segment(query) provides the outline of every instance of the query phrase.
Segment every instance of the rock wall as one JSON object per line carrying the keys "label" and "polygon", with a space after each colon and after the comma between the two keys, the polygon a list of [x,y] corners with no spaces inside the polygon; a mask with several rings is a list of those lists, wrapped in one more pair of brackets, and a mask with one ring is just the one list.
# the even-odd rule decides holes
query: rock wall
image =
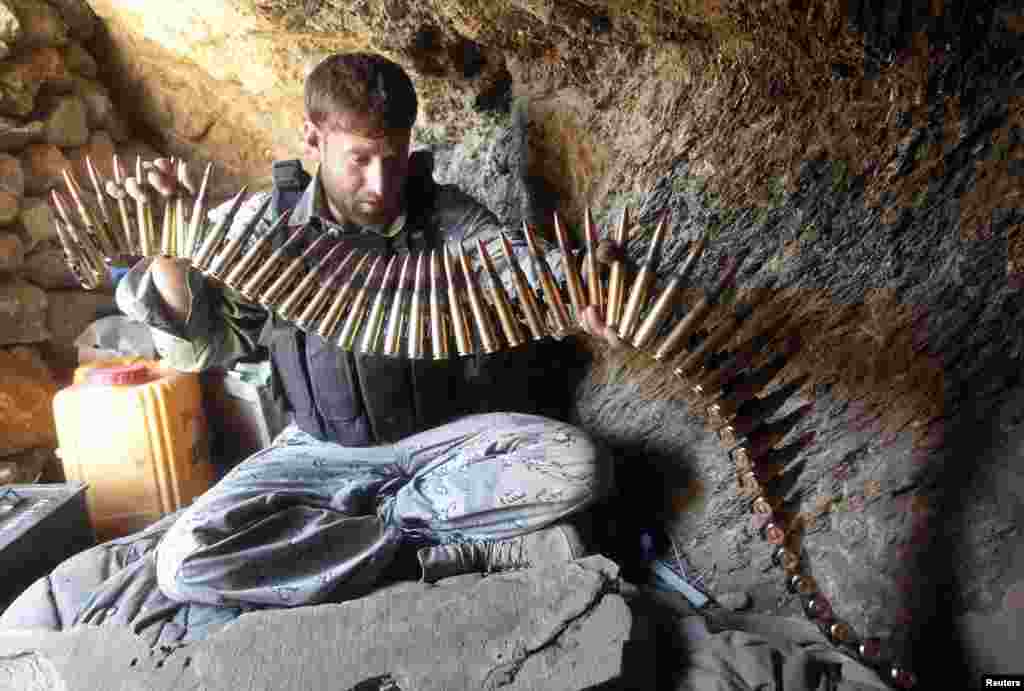
{"label": "rock wall", "polygon": [[34,481],[45,468],[51,480],[61,477],[53,452],[57,442],[51,403],[58,386],[65,384],[77,358],[72,342],[94,319],[117,311],[109,291],[86,292],[68,271],[56,235],[48,191],[62,185],[62,170],[69,169],[88,185],[85,157],[90,157],[101,173],[109,177],[115,150],[131,162],[137,153],[151,159],[156,151],[134,138],[116,109],[108,87],[102,81],[91,47],[100,24],[88,4],[81,0],[0,0],[0,483]]}

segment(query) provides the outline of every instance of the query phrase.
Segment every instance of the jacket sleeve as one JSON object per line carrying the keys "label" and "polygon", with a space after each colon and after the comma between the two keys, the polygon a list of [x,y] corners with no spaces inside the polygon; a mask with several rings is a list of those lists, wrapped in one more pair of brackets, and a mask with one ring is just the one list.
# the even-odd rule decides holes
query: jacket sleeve
{"label": "jacket sleeve", "polygon": [[[120,282],[116,292],[116,300],[121,311],[129,317],[149,326],[157,349],[165,364],[180,371],[200,371],[216,367],[226,367],[236,360],[250,354],[257,348],[259,336],[269,314],[260,306],[246,301],[234,291],[226,287],[213,284],[194,268],[189,269],[186,283],[190,301],[185,323],[170,318],[167,306],[153,284],[151,270],[152,258],[145,258],[136,264]],[[238,231],[265,199],[265,194],[257,194],[247,201],[234,220],[230,236]],[[215,219],[227,212],[227,203],[210,212],[210,217]]]}

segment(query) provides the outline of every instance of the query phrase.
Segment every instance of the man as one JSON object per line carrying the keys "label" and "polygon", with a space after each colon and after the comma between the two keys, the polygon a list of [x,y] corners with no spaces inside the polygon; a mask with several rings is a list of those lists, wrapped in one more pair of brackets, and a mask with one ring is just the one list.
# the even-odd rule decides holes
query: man
{"label": "man", "polygon": [[[583,546],[573,526],[561,521],[608,493],[611,483],[609,458],[577,428],[533,413],[544,398],[567,394],[538,345],[437,363],[348,353],[207,282],[181,259],[143,259],[120,283],[116,296],[122,311],[154,327],[154,338],[167,364],[188,371],[223,366],[266,345],[295,422],[271,446],[243,462],[185,511],[159,544],[156,568],[161,589],[172,599],[213,604],[245,603],[295,605],[355,597],[373,587],[401,544],[423,545],[416,553],[427,581],[470,570],[510,568],[582,556]],[[307,227],[306,238],[326,233],[355,247],[399,253],[484,241],[496,259],[500,226],[493,214],[454,187],[434,184],[428,160],[408,152],[418,104],[412,82],[399,66],[377,55],[349,54],[328,57],[311,72],[305,84],[304,144],[318,169],[293,206],[288,227]],[[619,346],[619,342],[593,309],[580,327]],[[159,161],[149,180],[160,189],[171,185],[167,163]],[[520,233],[510,231],[520,254],[525,251]],[[255,197],[248,213],[266,198]]]}

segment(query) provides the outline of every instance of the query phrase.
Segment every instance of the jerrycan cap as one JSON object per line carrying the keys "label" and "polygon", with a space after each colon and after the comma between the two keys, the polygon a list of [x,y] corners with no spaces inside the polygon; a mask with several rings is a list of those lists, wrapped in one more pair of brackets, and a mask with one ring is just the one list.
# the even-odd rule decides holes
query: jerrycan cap
{"label": "jerrycan cap", "polygon": [[86,374],[86,383],[100,385],[142,385],[160,377],[142,362],[129,365],[105,367],[97,367]]}

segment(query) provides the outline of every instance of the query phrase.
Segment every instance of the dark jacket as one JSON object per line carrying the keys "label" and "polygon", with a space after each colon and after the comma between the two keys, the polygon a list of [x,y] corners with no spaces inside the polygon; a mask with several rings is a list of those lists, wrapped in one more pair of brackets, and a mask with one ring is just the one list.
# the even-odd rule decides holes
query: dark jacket
{"label": "dark jacket", "polygon": [[[175,349],[184,345],[193,358],[171,364],[187,370],[227,364],[262,345],[268,348],[275,370],[275,388],[282,393],[300,428],[321,440],[356,446],[393,442],[466,414],[507,410],[565,418],[579,365],[578,353],[571,341],[557,342],[550,338],[492,354],[452,358],[440,361],[397,358],[344,351],[312,333],[306,333],[227,290],[217,290],[207,281],[190,276],[196,306],[183,329],[160,321],[159,309],[141,310],[145,265],[131,270],[144,272],[132,281],[137,290],[119,286],[117,299],[123,310],[172,335]],[[407,208],[402,231],[391,238],[364,229],[337,227],[319,214],[319,178],[314,176],[305,186],[287,223],[292,227],[317,223],[317,230],[338,235],[362,247],[400,254],[465,242],[468,256],[475,257],[475,239],[482,239],[508,283],[497,235],[503,231],[510,237],[526,273],[534,281],[525,258],[525,243],[519,231],[503,228],[491,212],[453,186],[434,183],[430,158],[414,154],[407,193]],[[201,331],[212,335],[206,348],[186,347],[189,339],[198,344]],[[548,259],[557,276],[561,267],[556,252]],[[244,220],[244,209],[234,221],[237,228]],[[245,205],[251,209],[266,196]],[[277,215],[270,211],[266,225]]]}

